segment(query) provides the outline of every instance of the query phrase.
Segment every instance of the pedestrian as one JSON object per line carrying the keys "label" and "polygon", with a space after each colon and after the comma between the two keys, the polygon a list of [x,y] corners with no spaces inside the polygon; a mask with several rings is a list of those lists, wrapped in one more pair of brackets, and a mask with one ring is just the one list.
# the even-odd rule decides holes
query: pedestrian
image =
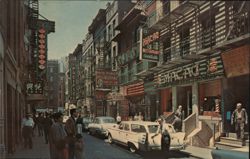
{"label": "pedestrian", "polygon": [[82,134],[83,130],[83,119],[81,114],[80,112],[76,120],[76,124],[77,134]]}
{"label": "pedestrian", "polygon": [[49,113],[46,112],[42,122],[44,130],[45,145],[46,144],[48,144],[49,140],[48,138],[49,134],[50,127],[51,127],[53,123]]}
{"label": "pedestrian", "polygon": [[248,116],[245,108],[242,108],[242,104],[243,103],[239,102],[236,104],[236,108],[233,112],[231,118],[231,125],[235,124],[235,130],[237,135],[237,139],[242,139],[240,140],[244,141],[244,133],[245,123],[247,126],[248,120]]}
{"label": "pedestrian", "polygon": [[78,134],[76,135],[75,150],[75,159],[84,159],[85,158],[84,151],[84,142],[82,134]]}
{"label": "pedestrian", "polygon": [[179,105],[178,108],[175,113],[175,118],[172,124],[177,132],[181,131],[182,129],[182,122],[183,114],[182,105]]}
{"label": "pedestrian", "polygon": [[32,139],[33,133],[34,122],[32,118],[31,119],[31,115],[32,114],[28,113],[24,116],[26,117],[22,119],[22,134],[24,141],[24,147],[27,148],[29,146],[30,149],[32,149],[33,145]]}
{"label": "pedestrian", "polygon": [[70,114],[71,116],[67,120],[65,124],[65,128],[67,135],[68,139],[69,151],[69,159],[74,159],[74,154],[75,146],[74,148],[75,142],[75,138],[77,130],[76,129],[76,125],[77,113],[76,109],[72,109],[70,110]]}
{"label": "pedestrian", "polygon": [[143,121],[143,116],[141,112],[139,112],[138,119],[139,121]]}
{"label": "pedestrian", "polygon": [[121,115],[120,117],[119,113],[117,113],[117,117],[116,118],[117,124],[120,124],[121,122]]}
{"label": "pedestrian", "polygon": [[43,136],[43,121],[44,117],[42,113],[39,113],[37,119],[38,135],[39,136]]}
{"label": "pedestrian", "polygon": [[67,146],[68,148],[67,141],[67,135],[63,125],[63,114],[60,112],[54,114],[54,122],[50,129],[50,149],[51,159],[68,159],[68,151]]}
{"label": "pedestrian", "polygon": [[138,117],[137,112],[134,116],[134,120],[137,121],[138,119]]}
{"label": "pedestrian", "polygon": [[170,136],[167,130],[166,131],[166,127],[164,119],[159,118],[157,121],[158,122],[160,126],[161,138],[161,150],[169,150],[170,144]]}

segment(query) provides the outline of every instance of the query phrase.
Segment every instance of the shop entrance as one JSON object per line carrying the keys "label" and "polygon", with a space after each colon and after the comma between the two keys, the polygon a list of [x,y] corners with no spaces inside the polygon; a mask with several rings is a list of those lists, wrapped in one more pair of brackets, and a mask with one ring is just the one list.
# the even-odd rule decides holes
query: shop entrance
{"label": "shop entrance", "polygon": [[181,87],[177,87],[177,106],[175,107],[178,107],[178,105],[182,105],[182,106],[184,113],[184,118],[185,118],[191,114],[192,114],[192,86],[179,86]]}
{"label": "shop entrance", "polygon": [[[226,79],[223,84],[224,88],[223,92],[224,96],[224,106],[225,104],[224,113],[224,119],[226,119],[224,122],[224,129],[230,131],[230,132],[234,132],[234,128],[230,123],[230,118],[233,111],[235,110],[237,101],[238,102],[241,102],[243,107],[248,112],[250,111],[249,108],[250,93],[249,86],[249,75],[250,74],[231,78]],[[249,126],[250,125],[246,125],[245,131],[247,131]]]}

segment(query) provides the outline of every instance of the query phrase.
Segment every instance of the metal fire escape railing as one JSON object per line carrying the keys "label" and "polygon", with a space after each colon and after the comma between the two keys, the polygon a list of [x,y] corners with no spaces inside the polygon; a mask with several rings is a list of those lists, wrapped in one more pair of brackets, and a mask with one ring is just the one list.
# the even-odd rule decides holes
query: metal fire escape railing
{"label": "metal fire escape railing", "polygon": [[[37,44],[37,36],[36,29],[39,13],[38,0],[29,0],[28,3],[28,17],[29,28],[31,31],[30,41],[31,49],[30,48],[31,54],[31,59],[32,59],[30,67],[31,71],[34,72],[35,66],[34,64],[35,60],[36,57],[34,56],[36,52]],[[33,74],[32,77],[33,78],[37,75]]]}

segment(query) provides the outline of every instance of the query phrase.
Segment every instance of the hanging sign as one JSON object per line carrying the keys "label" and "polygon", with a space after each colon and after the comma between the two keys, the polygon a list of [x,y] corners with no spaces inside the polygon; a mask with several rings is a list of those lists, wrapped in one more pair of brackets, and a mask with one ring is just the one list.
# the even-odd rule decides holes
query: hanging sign
{"label": "hanging sign", "polygon": [[158,62],[159,60],[159,55],[160,53],[159,46],[160,40],[159,42],[160,36],[160,32],[158,31],[155,32],[150,34],[147,33],[147,30],[140,29],[140,60],[147,60],[155,62]]}

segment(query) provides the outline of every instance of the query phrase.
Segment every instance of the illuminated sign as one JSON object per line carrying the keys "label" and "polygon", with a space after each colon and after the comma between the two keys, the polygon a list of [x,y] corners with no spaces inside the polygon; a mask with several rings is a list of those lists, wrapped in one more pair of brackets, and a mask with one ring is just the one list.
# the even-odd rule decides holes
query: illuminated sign
{"label": "illuminated sign", "polygon": [[140,60],[147,60],[155,62],[158,62],[159,60],[159,53],[160,55],[159,44],[160,33],[159,31],[153,32],[155,33],[148,34],[146,30],[141,29],[140,32]]}

